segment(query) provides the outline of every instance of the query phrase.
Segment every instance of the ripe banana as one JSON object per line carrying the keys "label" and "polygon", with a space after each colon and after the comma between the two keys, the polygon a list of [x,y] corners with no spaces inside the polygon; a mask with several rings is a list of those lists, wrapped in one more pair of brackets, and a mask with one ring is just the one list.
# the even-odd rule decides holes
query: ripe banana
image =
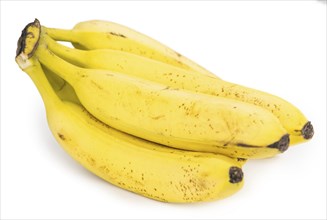
{"label": "ripe banana", "polygon": [[[57,75],[45,67],[43,66],[42,68],[49,82],[56,92],[57,96],[63,100],[66,101],[72,102],[82,106],[72,86],[65,81]],[[246,162],[247,160],[243,158],[235,158],[235,159],[242,167]]]}
{"label": "ripe banana", "polygon": [[[124,73],[167,85],[173,88],[185,89],[217,96],[229,98],[253,104],[264,108],[272,112],[281,122],[283,126],[290,135],[290,141],[292,145],[311,139],[314,133],[312,125],[298,108],[286,101],[276,96],[260,91],[231,83],[214,76],[214,75],[188,59],[182,56],[177,56],[176,52],[154,40],[144,35],[126,27],[115,23],[103,21],[88,21],[79,23],[71,30],[63,30],[43,27],[49,36],[57,40],[70,41],[78,48],[89,49],[102,49],[86,51],[67,48],[54,43],[49,38],[47,41],[51,50],[60,56],[80,66],[90,68],[99,68]],[[166,65],[161,62],[163,62],[171,65]]]}
{"label": "ripe banana", "polygon": [[52,28],[47,28],[47,33],[54,39],[62,41],[71,41],[75,47],[82,49],[98,49],[107,48],[129,52],[143,56],[189,70],[192,69],[209,76],[216,77],[215,75],[179,53],[171,49],[157,41],[134,30],[116,23],[98,20],[90,20],[92,21],[80,22],[71,30],[67,30]]}
{"label": "ripe banana", "polygon": [[[117,186],[152,199],[167,202],[181,203],[216,200],[224,198],[233,194],[243,187],[243,173],[240,165],[236,160],[217,154],[184,151],[166,147],[132,136],[114,129],[96,119],[80,105],[65,100],[65,95],[74,91],[70,86],[57,78],[51,73],[44,73],[39,61],[31,54],[35,53],[24,44],[30,40],[34,41],[38,33],[32,22],[25,30],[20,41],[16,61],[23,71],[29,75],[40,92],[46,108],[48,123],[51,131],[58,142],[73,158],[90,171],[107,181]],[[46,75],[51,79],[53,88],[47,79]],[[54,89],[66,92],[56,93]]]}
{"label": "ripe banana", "polygon": [[45,42],[41,37],[34,54],[42,64],[71,84],[83,106],[98,119],[115,128],[128,133],[151,141],[178,148],[196,151],[202,151],[220,153],[233,157],[250,158],[257,158],[270,157],[278,153],[283,152],[288,148],[289,140],[288,134],[280,124],[277,118],[269,112],[256,106],[227,99],[170,88],[166,86],[108,71],[79,68],[64,61],[48,50]]}

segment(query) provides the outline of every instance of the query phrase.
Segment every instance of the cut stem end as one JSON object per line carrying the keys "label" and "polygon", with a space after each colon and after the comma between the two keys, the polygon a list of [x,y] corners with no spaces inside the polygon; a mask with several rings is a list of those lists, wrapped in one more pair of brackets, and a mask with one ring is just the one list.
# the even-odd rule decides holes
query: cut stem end
{"label": "cut stem end", "polygon": [[25,67],[26,69],[26,65],[28,62],[26,60],[33,56],[35,49],[37,48],[40,37],[41,31],[41,27],[40,23],[37,18],[36,20],[35,18],[34,22],[28,23],[24,29],[23,29],[20,37],[17,44],[16,57],[16,61],[20,66],[21,68]]}

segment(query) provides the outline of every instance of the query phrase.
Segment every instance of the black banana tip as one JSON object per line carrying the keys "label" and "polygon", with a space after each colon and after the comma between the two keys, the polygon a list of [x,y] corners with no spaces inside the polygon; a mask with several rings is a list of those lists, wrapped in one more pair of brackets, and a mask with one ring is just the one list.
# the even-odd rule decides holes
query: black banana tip
{"label": "black banana tip", "polygon": [[275,148],[279,150],[280,152],[284,152],[288,149],[290,141],[289,134],[285,134],[287,135],[283,135],[280,140],[268,146],[270,148]]}
{"label": "black banana tip", "polygon": [[301,131],[302,136],[306,139],[310,139],[312,138],[314,134],[314,130],[312,125],[310,121],[308,121],[303,127]]}
{"label": "black banana tip", "polygon": [[231,166],[233,167],[230,167],[229,172],[229,178],[230,178],[229,182],[232,183],[238,183],[242,181],[243,179],[243,172],[241,168],[235,166]]}

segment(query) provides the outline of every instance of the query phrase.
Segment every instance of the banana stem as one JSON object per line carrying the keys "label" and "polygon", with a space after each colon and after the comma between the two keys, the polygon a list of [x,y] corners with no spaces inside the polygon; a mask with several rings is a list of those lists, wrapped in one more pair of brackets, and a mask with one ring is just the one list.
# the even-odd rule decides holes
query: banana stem
{"label": "banana stem", "polygon": [[47,45],[41,37],[39,46],[38,47],[35,52],[35,54],[40,62],[42,64],[62,78],[66,81],[72,85],[74,85],[81,75],[86,75],[86,71],[82,68],[80,68],[69,63],[55,55],[53,52],[47,49]]}
{"label": "banana stem", "polygon": [[48,46],[49,50],[53,52],[58,56],[62,58],[71,63],[73,63],[79,66],[84,67],[85,67],[86,60],[86,52],[82,50],[70,48],[63,45],[57,42],[49,36],[46,34],[44,34],[40,37],[44,38],[44,40]]}
{"label": "banana stem", "polygon": [[53,105],[59,105],[61,102],[59,98],[54,91],[52,87],[48,81],[38,60],[37,60],[35,56],[35,52],[37,49],[39,44],[41,33],[41,28],[40,23],[36,18],[33,22],[29,23],[23,30],[18,42],[15,60],[22,70],[28,74],[35,84],[41,95],[46,107]]}
{"label": "banana stem", "polygon": [[32,80],[37,88],[41,96],[46,107],[46,109],[51,108],[58,108],[62,103],[62,102],[57,95],[46,77],[41,65],[39,61],[34,58],[31,58],[30,60],[32,64],[31,66],[22,70],[25,72],[29,75]]}
{"label": "banana stem", "polygon": [[62,29],[52,28],[47,28],[43,26],[42,27],[50,37],[57,41],[76,42],[74,32],[75,31]]}

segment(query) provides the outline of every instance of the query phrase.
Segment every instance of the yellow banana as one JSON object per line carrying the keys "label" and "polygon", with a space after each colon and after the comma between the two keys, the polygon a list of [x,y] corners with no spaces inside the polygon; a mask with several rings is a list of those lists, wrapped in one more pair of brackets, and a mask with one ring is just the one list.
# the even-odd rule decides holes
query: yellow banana
{"label": "yellow banana", "polygon": [[[45,74],[52,87],[53,87],[56,93],[62,100],[71,102],[81,105],[81,104],[72,86],[65,81],[57,75],[51,71],[46,68],[47,67],[42,67]],[[236,162],[241,166],[243,166],[247,161],[246,159],[242,158],[235,158]],[[142,141],[142,139],[139,140]]]}
{"label": "yellow banana", "polygon": [[[81,106],[65,100],[65,95],[74,91],[70,86],[57,79],[51,72],[46,74],[51,80],[53,87],[49,83],[38,60],[34,57],[29,57],[32,53],[26,54],[29,50],[23,49],[27,39],[22,35],[16,60],[21,69],[29,75],[38,89],[44,101],[49,126],[51,131],[58,142],[73,158],[90,171],[109,182],[120,187],[133,192],[159,201],[181,203],[216,200],[224,198],[233,194],[243,187],[243,173],[239,164],[235,160],[221,155],[206,153],[184,151],[170,148],[137,138],[114,129],[96,119]],[[33,35],[37,33],[32,25],[26,28],[25,33],[30,35],[33,40]],[[65,89],[62,93],[55,93],[54,88],[58,91]]]}
{"label": "yellow banana", "polygon": [[[79,105],[81,105],[81,104],[72,86],[65,81],[57,75],[45,67],[42,67],[43,70],[48,80],[58,96],[64,101],[68,102],[67,101],[75,103]],[[247,160],[243,158],[235,158],[236,162],[241,166],[245,164]],[[139,140],[142,141],[142,139]]]}
{"label": "yellow banana", "polygon": [[[176,57],[176,53],[170,49],[156,41],[142,34],[123,26],[111,22],[99,21],[86,21],[78,24],[71,30],[65,30],[45,28],[46,32],[52,37],[57,40],[72,41],[77,48],[96,49],[100,49],[87,51],[81,50],[76,50],[56,44],[51,38],[46,39],[50,49],[58,55],[82,67],[91,68],[99,68],[124,73],[167,85],[173,88],[185,89],[217,96],[229,98],[253,104],[264,108],[272,112],[281,122],[283,126],[290,135],[290,141],[292,145],[303,142],[312,138],[314,132],[312,124],[307,119],[300,110],[290,103],[276,96],[260,91],[225,81],[217,77],[200,67],[193,62],[183,57]],[[180,62],[183,66],[158,58],[166,55],[168,60],[172,57]],[[187,66],[191,68],[185,68]]]}
{"label": "yellow banana", "polygon": [[216,77],[215,75],[184,56],[155,40],[136,31],[122,25],[112,22],[97,20],[92,20],[90,21],[80,22],[71,30],[67,30],[52,28],[47,28],[47,33],[54,39],[62,41],[71,41],[75,47],[82,49],[99,49],[108,48],[116,50],[120,50],[136,54],[143,56],[169,64],[189,70],[192,69],[209,76]]}
{"label": "yellow banana", "polygon": [[72,85],[83,106],[98,119],[115,128],[133,135],[162,144],[182,149],[220,153],[233,157],[250,158],[257,158],[270,157],[287,149],[289,142],[289,136],[276,117],[266,110],[249,104],[222,98],[175,89],[148,81],[108,71],[79,68],[64,61],[47,49],[47,46],[41,37],[34,54],[42,64],[57,74]]}
{"label": "yellow banana", "polygon": [[263,92],[227,82],[222,80],[210,77],[196,72],[183,69],[170,65],[140,56],[122,51],[108,49],[86,50],[73,49],[60,44],[56,42],[48,36],[44,35],[45,40],[49,47],[49,49],[59,56],[81,67],[96,69],[103,69],[126,74],[166,85],[175,89],[184,89],[216,96],[229,98],[263,107],[273,113],[280,121],[283,126],[290,135],[291,144],[299,143],[311,138],[313,134],[313,128],[311,124],[301,112],[301,111],[288,102],[276,96]]}

